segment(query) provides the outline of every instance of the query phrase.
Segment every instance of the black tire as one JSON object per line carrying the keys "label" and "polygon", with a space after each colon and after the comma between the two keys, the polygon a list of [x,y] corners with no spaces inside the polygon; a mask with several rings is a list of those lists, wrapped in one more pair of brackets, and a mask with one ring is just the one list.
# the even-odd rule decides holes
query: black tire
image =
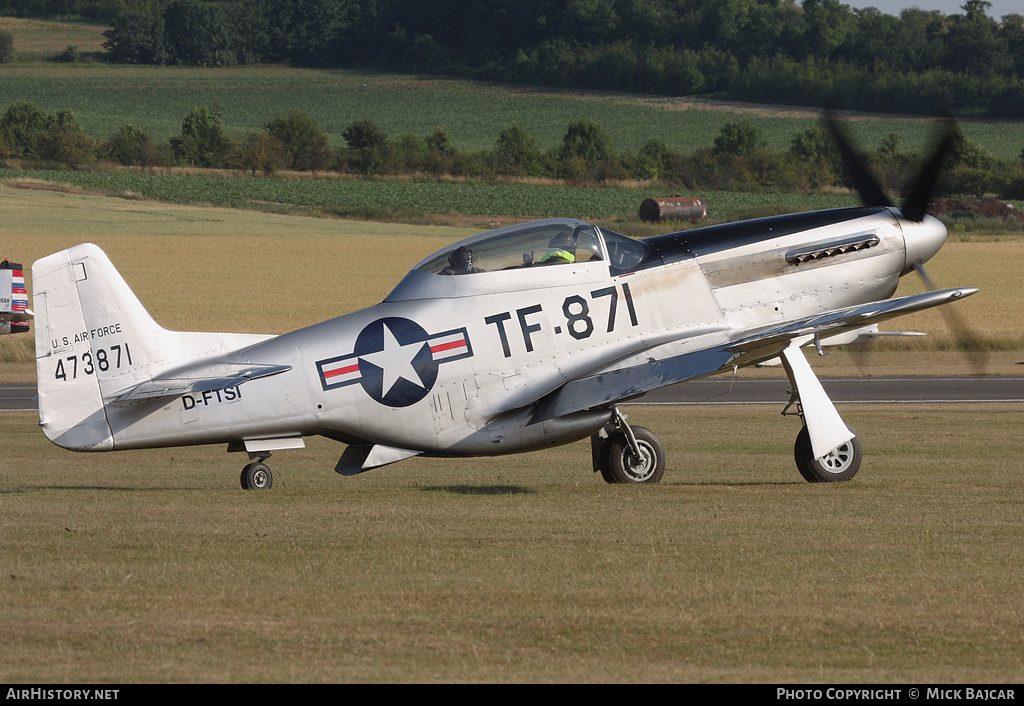
{"label": "black tire", "polygon": [[602,477],[609,483],[654,484],[661,480],[665,472],[666,458],[664,449],[659,439],[649,430],[643,427],[630,427],[640,448],[642,459],[636,459],[631,451],[626,435],[621,432],[614,433],[603,446],[602,451],[603,457],[601,467]]}
{"label": "black tire", "polygon": [[859,436],[855,435],[852,439],[821,458],[814,458],[808,430],[805,425],[797,436],[794,448],[794,456],[797,467],[803,478],[809,482],[831,482],[848,481],[856,475],[861,464],[863,453]]}
{"label": "black tire", "polygon": [[243,468],[240,479],[242,488],[246,490],[268,490],[272,488],[273,482],[273,476],[271,470],[264,464],[259,462],[255,462],[247,465]]}

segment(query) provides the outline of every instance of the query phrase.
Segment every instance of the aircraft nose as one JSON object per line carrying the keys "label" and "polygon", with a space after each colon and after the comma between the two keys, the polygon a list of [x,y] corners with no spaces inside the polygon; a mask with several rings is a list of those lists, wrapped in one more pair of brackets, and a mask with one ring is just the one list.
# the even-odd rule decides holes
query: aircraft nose
{"label": "aircraft nose", "polygon": [[920,265],[932,258],[941,248],[947,239],[947,231],[944,225],[937,219],[931,216],[926,215],[922,221],[916,222],[901,219],[900,223],[903,233],[905,244],[906,260],[903,275],[912,270],[915,266]]}

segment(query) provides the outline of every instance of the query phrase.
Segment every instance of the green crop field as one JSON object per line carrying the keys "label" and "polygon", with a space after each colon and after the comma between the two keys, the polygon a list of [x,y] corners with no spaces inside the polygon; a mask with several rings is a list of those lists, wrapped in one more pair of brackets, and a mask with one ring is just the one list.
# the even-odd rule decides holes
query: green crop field
{"label": "green crop field", "polygon": [[[180,131],[182,120],[194,105],[218,106],[226,131],[237,136],[261,130],[269,120],[297,107],[317,119],[334,147],[344,147],[343,129],[352,122],[369,118],[395,137],[408,132],[424,136],[442,126],[458,149],[490,150],[502,128],[517,122],[529,130],[543,149],[558,147],[569,123],[585,118],[599,123],[611,134],[615,151],[637,150],[649,139],[663,140],[676,150],[688,151],[711,146],[725,123],[754,118],[774,150],[787,149],[794,135],[810,127],[818,117],[814,110],[716,104],[710,101],[531,89],[460,80],[358,71],[321,71],[274,67],[215,69],[89,65],[10,65],[0,66],[0,112],[16,100],[30,100],[48,112],[73,110],[88,134],[105,139],[126,123],[135,124],[161,141]],[[903,149],[922,150],[931,134],[927,120],[883,117],[852,121],[851,131],[863,149],[874,149],[891,131],[900,135]],[[1024,146],[1020,123],[964,121],[963,132],[1001,158],[1016,159]]]}
{"label": "green crop field", "polygon": [[[672,195],[674,191],[646,186],[577,187],[563,184],[427,182],[345,179],[224,178],[220,176],[140,174],[0,169],[0,179],[37,179],[107,194],[122,194],[180,204],[200,204],[246,208],[322,211],[339,214],[410,213],[451,215],[532,217],[635,218],[640,206],[645,198]],[[703,198],[715,220],[730,220],[746,212],[771,213],[859,205],[856,196],[840,193],[816,194],[779,194],[693,191],[686,194]]]}

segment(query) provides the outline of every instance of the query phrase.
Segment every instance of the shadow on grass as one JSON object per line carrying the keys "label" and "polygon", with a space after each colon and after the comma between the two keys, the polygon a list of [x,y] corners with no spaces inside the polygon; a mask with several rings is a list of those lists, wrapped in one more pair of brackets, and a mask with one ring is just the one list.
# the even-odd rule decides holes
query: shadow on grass
{"label": "shadow on grass", "polygon": [[193,488],[167,486],[163,487],[150,486],[142,487],[87,485],[50,485],[48,486],[33,486],[0,490],[0,495],[15,495],[49,491],[107,491],[130,492],[178,491],[205,490],[197,486]]}
{"label": "shadow on grass", "polygon": [[424,487],[422,490],[429,492],[444,492],[462,495],[479,495],[490,496],[535,494],[535,490],[519,486],[505,485],[473,486],[467,485],[453,485],[451,486],[432,486]]}
{"label": "shadow on grass", "polygon": [[683,481],[664,483],[662,485],[667,485],[687,487],[742,487],[805,486],[809,483],[800,479],[792,480],[766,481],[762,480],[740,481]]}

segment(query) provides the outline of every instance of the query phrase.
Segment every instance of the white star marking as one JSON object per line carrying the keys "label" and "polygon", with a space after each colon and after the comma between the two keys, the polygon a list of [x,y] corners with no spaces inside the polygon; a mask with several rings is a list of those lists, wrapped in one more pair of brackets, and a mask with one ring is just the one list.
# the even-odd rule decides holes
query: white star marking
{"label": "white star marking", "polygon": [[404,346],[398,342],[388,325],[384,323],[383,327],[384,337],[384,347],[381,351],[361,356],[359,358],[382,369],[383,373],[382,396],[387,396],[399,379],[404,379],[425,389],[425,385],[412,364],[412,360],[420,351],[424,345],[422,341]]}

